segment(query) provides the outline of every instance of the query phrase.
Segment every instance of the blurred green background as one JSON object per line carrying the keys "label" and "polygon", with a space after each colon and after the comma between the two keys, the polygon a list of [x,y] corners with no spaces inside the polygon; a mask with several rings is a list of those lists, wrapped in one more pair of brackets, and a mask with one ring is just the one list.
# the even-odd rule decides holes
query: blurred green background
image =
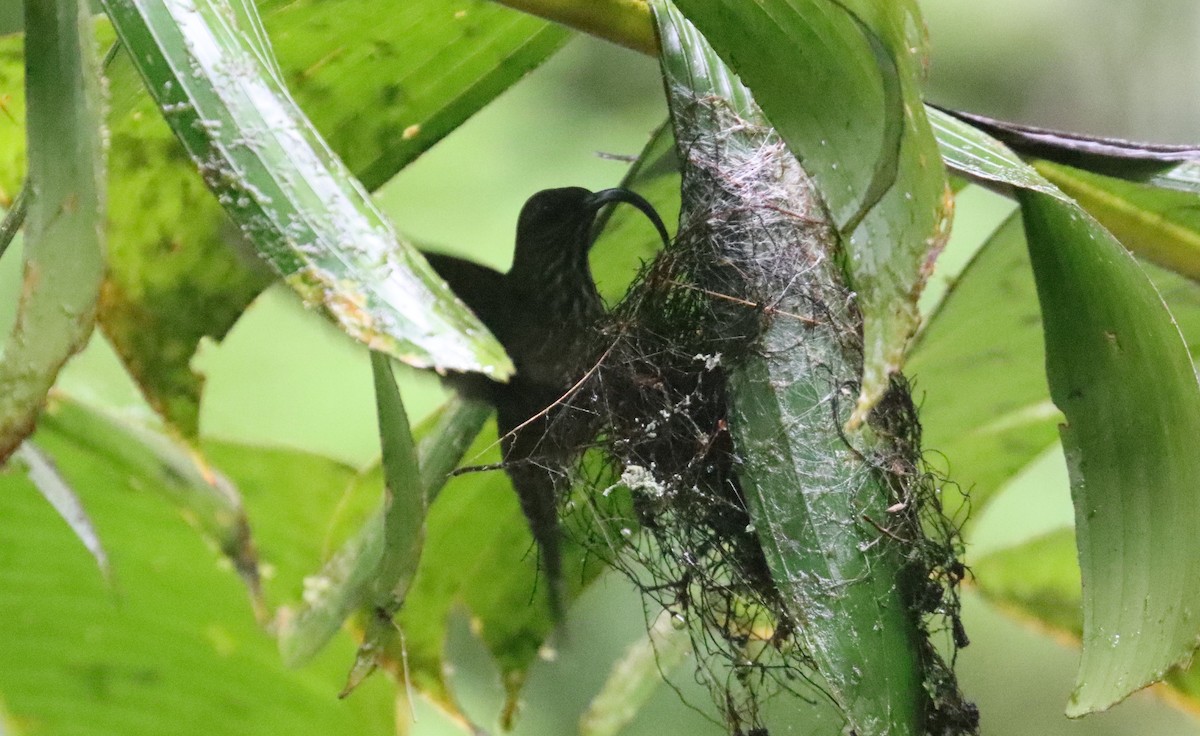
{"label": "blurred green background", "polygon": [[[1200,69],[1200,5],[1191,0],[1018,0],[996,4],[923,1],[933,49],[930,99],[1006,119],[1138,139],[1199,142],[1200,101],[1193,88]],[[569,185],[601,188],[618,184],[627,165],[597,154],[634,155],[666,113],[655,65],[650,59],[582,37],[409,168],[379,192],[379,199],[401,229],[418,241],[502,267],[508,262],[518,209],[527,196],[542,188]],[[209,376],[201,428],[209,436],[320,452],[360,465],[378,454],[369,366],[364,351],[303,308],[278,286],[260,298],[221,345],[205,345],[195,365]],[[963,688],[981,707],[984,735],[1200,735],[1200,723],[1143,693],[1110,712],[1072,723],[1061,714],[1074,678],[1075,649],[1012,621],[968,594],[965,621],[974,643],[958,657]],[[556,658],[534,667],[518,734],[573,733],[580,713],[623,649],[642,635],[646,624],[638,597],[624,581],[609,575],[576,605]],[[969,556],[1071,523],[1071,510],[1062,458],[1052,452],[1031,466],[978,522]],[[70,366],[60,385],[81,396],[124,407],[141,405],[102,339],[96,338],[86,354]],[[485,657],[465,626],[457,626],[452,644],[467,711],[487,725],[502,697]],[[632,734],[723,733],[665,687],[625,733]],[[956,245],[966,247],[1007,204],[994,196],[973,192],[961,200],[955,225]],[[402,386],[410,414],[415,420],[436,406],[442,394],[436,379],[409,371]],[[705,698],[686,663],[672,677],[690,702],[702,707]],[[421,707],[415,734],[451,733],[437,714]],[[0,28],[18,21],[19,3],[0,3]],[[11,293],[17,258],[3,261],[4,293]],[[951,247],[946,260],[962,259]]]}

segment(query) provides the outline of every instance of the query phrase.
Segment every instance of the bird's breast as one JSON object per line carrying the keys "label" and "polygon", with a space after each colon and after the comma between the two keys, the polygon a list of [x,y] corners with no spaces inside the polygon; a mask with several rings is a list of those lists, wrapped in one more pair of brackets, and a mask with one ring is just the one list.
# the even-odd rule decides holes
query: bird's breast
{"label": "bird's breast", "polygon": [[590,282],[584,284],[516,290],[522,316],[519,326],[508,334],[506,347],[519,373],[534,382],[569,387],[586,368],[595,345],[596,329],[604,314],[603,303]]}

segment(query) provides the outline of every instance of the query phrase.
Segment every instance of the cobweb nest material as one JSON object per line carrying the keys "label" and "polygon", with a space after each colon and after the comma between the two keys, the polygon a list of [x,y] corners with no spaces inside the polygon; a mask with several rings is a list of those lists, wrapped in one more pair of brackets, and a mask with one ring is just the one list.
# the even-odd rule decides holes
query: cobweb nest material
{"label": "cobweb nest material", "polygon": [[[883,476],[889,517],[870,521],[890,543],[900,542],[905,552],[901,585],[926,634],[946,631],[950,653],[967,643],[959,621],[958,584],[964,576],[956,525],[942,514],[938,497],[943,481],[921,461],[919,422],[906,384],[898,377],[870,417],[876,442],[859,448],[841,431],[860,389],[862,321],[830,244],[838,242],[800,166],[774,131],[740,118],[722,100],[705,98],[676,113],[676,130],[710,130],[682,143],[683,211],[677,240],[648,266],[599,332],[592,369],[552,412],[549,431],[579,441],[578,456],[598,446],[608,463],[603,473],[592,463],[562,469],[593,489],[574,498],[591,505],[604,523],[592,525],[585,543],[636,582],[650,605],[666,610],[691,637],[702,678],[734,734],[767,734],[760,706],[773,694],[785,690],[812,701],[823,696],[812,658],[797,633],[798,622],[775,584],[739,478],[739,461],[731,432],[730,379],[747,360],[781,354],[823,392],[796,436],[812,435],[813,452],[851,453],[858,458],[857,474]],[[937,735],[973,732],[975,709],[959,696],[951,670],[925,635],[922,645],[930,707],[928,731]],[[798,340],[777,345],[765,336],[778,320],[790,320]]]}

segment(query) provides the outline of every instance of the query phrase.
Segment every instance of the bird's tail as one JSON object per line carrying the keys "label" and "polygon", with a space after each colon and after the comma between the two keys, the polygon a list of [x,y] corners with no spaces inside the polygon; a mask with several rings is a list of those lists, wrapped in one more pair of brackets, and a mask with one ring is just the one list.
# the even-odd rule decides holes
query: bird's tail
{"label": "bird's tail", "polygon": [[548,586],[548,597],[552,615],[556,622],[561,622],[565,614],[566,594],[563,569],[561,532],[557,514],[557,489],[553,472],[533,462],[524,462],[509,468],[509,473],[519,498],[521,507],[539,550],[540,565]]}

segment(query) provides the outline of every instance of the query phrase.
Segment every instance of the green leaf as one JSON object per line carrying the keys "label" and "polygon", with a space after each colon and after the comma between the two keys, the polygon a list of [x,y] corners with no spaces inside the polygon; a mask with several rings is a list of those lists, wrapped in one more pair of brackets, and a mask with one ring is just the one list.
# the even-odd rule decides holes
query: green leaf
{"label": "green leaf", "polygon": [[1035,164],[1039,172],[1073,198],[1092,215],[1127,248],[1139,256],[1193,279],[1200,279],[1200,191],[1191,193],[1127,181],[1041,160]]}
{"label": "green leaf", "polygon": [[946,166],[956,173],[978,182],[998,187],[1008,193],[1011,187],[1030,189],[1067,200],[1066,196],[1044,179],[1018,156],[994,138],[963,121],[927,105],[926,110]]}
{"label": "green leaf", "polygon": [[[1011,188],[1040,192],[1064,201],[1077,203],[1093,215],[1129,249],[1139,256],[1192,278],[1200,278],[1200,178],[1195,173],[1198,163],[1186,162],[1152,175],[1139,176],[1129,161],[1113,176],[1040,159],[1031,166],[986,132],[935,108],[928,108],[945,162],[952,170],[1013,195]],[[1151,164],[1161,170],[1163,163]]]}
{"label": "green leaf", "polygon": [[[920,734],[927,707],[912,620],[897,586],[900,566],[893,552],[861,518],[887,519],[884,490],[861,474],[833,431],[831,416],[819,400],[830,395],[808,374],[819,373],[811,355],[786,365],[784,360],[750,365],[732,377],[731,387],[736,393],[731,424],[744,465],[741,475],[773,576],[797,615],[802,616],[802,635],[838,709],[853,727],[864,733]],[[782,330],[763,343],[769,351],[787,344]],[[802,431],[811,435],[802,442],[796,441]],[[827,441],[823,444],[814,441],[813,433]]]}
{"label": "green leaf", "polygon": [[[1009,122],[962,111],[938,110],[943,116],[959,120],[983,132],[1026,157],[1045,160],[1132,181],[1156,180],[1168,188],[1178,188],[1184,179],[1179,174],[1200,164],[1200,147],[1183,145],[1145,143],[1042,128]],[[1193,186],[1180,188],[1196,190]]]}
{"label": "green leaf", "polygon": [[27,127],[30,183],[21,295],[15,324],[0,359],[0,464],[30,433],[62,365],[87,342],[92,330],[103,271],[104,145],[102,95],[87,3],[77,0],[27,0],[24,15],[31,40],[26,50]]}
{"label": "green leaf", "polygon": [[[920,396],[925,446],[947,459],[949,477],[970,495],[971,510],[978,514],[1019,470],[1057,442],[1060,413],[1050,401],[1046,380],[1040,311],[1020,217],[1015,212],[986,242],[964,270],[916,340],[907,369]],[[947,494],[946,503],[957,506],[958,494]]]}
{"label": "green leaf", "polygon": [[420,367],[477,371],[503,378],[513,369],[502,348],[438,278],[412,246],[399,239],[380,211],[320,136],[237,28],[212,0],[203,0],[185,8],[163,0],[139,0],[127,3],[108,0],[104,7],[164,115],[205,178],[207,184],[262,257],[312,306],[319,306],[351,336],[402,361]]}
{"label": "green leaf", "polygon": [[1195,612],[1200,610],[1200,594],[1184,561],[1200,557],[1200,506],[1194,503],[1194,490],[1200,480],[1200,385],[1180,333],[1156,290],[1129,253],[1092,218],[1045,195],[1021,191],[1020,196],[1045,328],[1047,364],[1051,395],[1068,420],[1061,430],[1075,505],[1077,540],[1084,587],[1083,657],[1067,715],[1078,716],[1109,707],[1136,690],[1162,678],[1170,667],[1190,657],[1198,642]]}
{"label": "green leaf", "polygon": [[1134,176],[1137,170],[1121,169],[1121,178],[1043,160],[1028,164],[987,133],[957,118],[931,107],[929,112],[945,162],[952,170],[1011,195],[1014,189],[1039,192],[1083,207],[1136,255],[1195,279],[1200,277],[1200,178],[1195,172],[1200,163],[1186,162],[1150,176]]}
{"label": "green leaf", "polygon": [[69,526],[94,559],[102,574],[107,579],[111,578],[111,569],[107,555],[93,525],[75,491],[59,472],[52,460],[30,442],[25,442],[14,452],[14,458],[25,466],[25,471],[29,480]]}
{"label": "green leaf", "polygon": [[237,488],[194,451],[178,441],[129,419],[120,418],[67,397],[57,396],[44,414],[40,425],[42,434],[50,433],[64,442],[71,442],[78,451],[101,458],[113,472],[123,474],[124,482],[162,497],[226,555],[246,584],[259,619],[266,620],[266,610],[261,595],[257,553]]}
{"label": "green leaf", "polygon": [[[384,354],[371,352],[381,446],[384,492],[382,548],[370,580],[366,630],[342,696],[354,689],[374,670],[384,649],[399,634],[392,619],[403,603],[417,567],[424,539],[427,499],[432,495],[422,484],[417,450],[389,358]],[[457,457],[448,464],[457,464]]]}
{"label": "green leaf", "polygon": [[416,447],[396,382],[388,358],[380,353],[371,353],[380,433],[385,488],[384,519],[384,548],[373,584],[374,606],[393,612],[399,607],[416,565],[420,550],[428,493],[421,483]]}
{"label": "green leaf", "polygon": [[[299,736],[349,732],[366,736],[395,734],[394,690],[386,681],[368,683],[348,702],[326,696],[338,689],[354,642],[342,636],[325,657],[300,673],[283,670],[271,636],[257,625],[234,573],[215,563],[211,549],[151,487],[100,452],[43,427],[33,439],[53,457],[65,477],[79,491],[112,558],[116,591],[100,582],[90,558],[19,473],[0,474],[0,587],[0,619],[7,623],[0,666],[0,696],[13,725],[53,734],[147,736],[169,732],[181,736],[234,736],[281,731]],[[246,490],[264,553],[281,580],[295,580],[301,558],[317,559],[323,528],[343,489],[325,482],[337,478],[340,466],[299,453],[224,446],[220,460]]]}
{"label": "green leaf", "polygon": [[934,257],[948,237],[950,209],[944,169],[921,100],[921,40],[909,37],[922,23],[915,2],[887,0],[763,0],[752,4],[735,0],[678,0],[678,5],[753,92],[758,103],[812,179],[845,240],[848,273],[864,316],[864,376],[855,422],[861,420],[886,389],[889,375],[900,370],[907,342],[920,321],[916,303]]}
{"label": "green leaf", "polygon": [[[480,0],[425,0],[388,9],[388,23],[378,22],[378,4],[370,0],[275,0],[263,4],[263,22],[270,32],[287,85],[318,130],[367,188],[375,189],[560,47],[569,34],[563,29]],[[202,336],[222,338],[247,304],[270,282],[266,269],[255,269],[242,254],[247,251],[148,99],[126,54],[120,54],[110,67],[116,112],[134,108],[133,114],[114,115],[112,200],[139,204],[113,213],[113,252],[101,321],[107,334],[157,410],[190,435],[194,435],[202,379],[187,366]]]}
{"label": "green leaf", "polygon": [[[392,591],[385,585],[383,591],[373,591],[386,552],[387,510],[374,512],[306,586],[310,593],[305,596],[305,606],[296,615],[288,614],[281,617],[279,636],[280,651],[287,666],[296,666],[308,661],[330,640],[351,613],[368,604],[373,592],[381,592],[386,596]],[[419,428],[415,468],[420,468],[415,488],[420,489],[421,519],[425,516],[424,507],[432,502],[479,431],[490,410],[486,404],[453,398]],[[358,475],[357,483],[374,487],[380,468],[370,468]],[[393,468],[393,477],[408,476],[401,468]],[[411,570],[406,571],[408,561],[403,561],[401,572],[411,576]],[[392,411],[388,426],[398,419]],[[412,478],[403,481],[412,489]],[[395,521],[402,526],[406,520],[402,517]]]}

